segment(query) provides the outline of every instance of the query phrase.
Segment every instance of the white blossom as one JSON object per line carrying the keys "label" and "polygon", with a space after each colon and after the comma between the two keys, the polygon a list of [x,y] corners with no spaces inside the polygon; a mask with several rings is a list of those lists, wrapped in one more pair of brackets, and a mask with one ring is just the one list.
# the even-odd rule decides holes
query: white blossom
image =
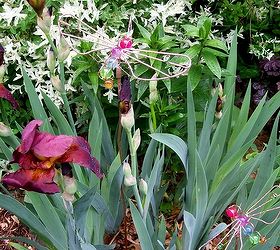
{"label": "white blossom", "polygon": [[15,25],[15,27],[18,23],[20,19],[22,19],[26,17],[26,14],[22,14],[21,12],[23,8],[23,5],[19,5],[19,7],[13,7],[8,4],[10,3],[5,3],[3,7],[3,11],[4,12],[0,13],[0,21],[3,20],[8,23],[7,24],[8,26]]}
{"label": "white blossom", "polygon": [[69,0],[71,1],[66,1],[62,7],[60,9],[60,13],[63,15],[72,15],[77,17],[81,19],[82,20],[86,20],[89,22],[93,22],[94,20],[98,20],[100,12],[99,11],[96,7],[94,1],[95,0],[88,0],[87,3],[87,7],[84,6],[82,1],[76,0]]}
{"label": "white blossom", "polygon": [[150,12],[150,17],[149,22],[151,22],[157,19],[158,19],[163,22],[163,26],[165,26],[168,17],[178,15],[178,14],[183,15],[185,14],[185,8],[187,5],[189,9],[191,6],[192,5],[188,2],[190,1],[178,0],[169,0],[166,4],[162,3],[158,4],[153,4],[153,9],[149,10]]}
{"label": "white blossom", "polygon": [[104,92],[103,96],[107,96],[109,103],[111,103],[115,95],[116,96],[118,95],[114,93],[112,89],[110,89],[105,93]]}

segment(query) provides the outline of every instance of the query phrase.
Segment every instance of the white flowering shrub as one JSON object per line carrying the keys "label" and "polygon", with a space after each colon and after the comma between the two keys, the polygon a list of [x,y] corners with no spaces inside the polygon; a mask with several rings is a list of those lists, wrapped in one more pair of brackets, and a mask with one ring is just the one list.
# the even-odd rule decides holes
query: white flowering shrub
{"label": "white flowering shrub", "polygon": [[[113,3],[90,0],[76,0],[62,1],[55,0],[46,2],[48,6],[53,8],[52,23],[50,35],[55,44],[59,44],[58,16],[71,14],[95,28],[101,33],[106,34],[113,41],[117,35],[125,33],[128,28],[128,23],[131,18],[134,31],[133,37],[137,40],[143,38],[135,24],[140,24],[149,31],[156,29],[157,25],[161,23],[164,29],[165,35],[175,38],[176,42],[183,51],[199,44],[199,38],[188,35],[188,30],[183,29],[184,25],[200,26],[203,19],[207,18],[213,23],[208,38],[221,40],[225,42],[229,48],[231,43],[236,21],[231,12],[241,15],[246,7],[245,3],[222,1],[211,1],[201,4],[188,0],[172,0],[159,2],[151,1],[136,1],[128,2],[119,0]],[[48,95],[57,106],[61,106],[63,101],[57,90],[53,87],[47,65],[46,56],[50,47],[46,36],[36,24],[36,14],[26,1],[22,0],[0,2],[0,31],[3,35],[0,40],[5,49],[5,62],[9,67],[6,76],[9,88],[16,94],[23,94],[22,74],[20,68],[24,67],[35,85],[36,90],[40,98],[42,98],[42,91]],[[69,96],[79,96],[79,88],[82,82],[86,83],[97,91],[100,81],[94,86],[96,79],[93,73],[98,71],[100,63],[94,55],[87,57],[80,56],[72,50],[66,61],[65,78],[65,88]],[[250,52],[259,58],[271,58],[274,54],[280,41],[275,38],[269,38],[263,33],[254,33],[251,38]],[[261,5],[261,1],[256,0],[257,5],[252,7],[250,14],[259,21],[264,22],[269,14],[269,7],[273,6],[275,12],[279,6],[275,3]],[[202,93],[209,93],[205,85],[202,89],[197,88],[198,96],[202,101],[201,109],[204,105],[205,97]],[[76,114],[78,118],[87,108],[80,97],[81,102],[77,105]],[[243,38],[244,30],[249,28],[238,25],[238,37]],[[116,93],[108,91],[103,95],[111,102]],[[87,50],[87,44],[81,42],[80,50]],[[229,23],[234,21],[234,25],[223,27],[224,22]],[[200,64],[205,65],[205,58],[198,58]],[[219,58],[220,63],[224,61]],[[112,101],[115,106],[116,101]],[[78,90],[77,94],[73,93]]]}

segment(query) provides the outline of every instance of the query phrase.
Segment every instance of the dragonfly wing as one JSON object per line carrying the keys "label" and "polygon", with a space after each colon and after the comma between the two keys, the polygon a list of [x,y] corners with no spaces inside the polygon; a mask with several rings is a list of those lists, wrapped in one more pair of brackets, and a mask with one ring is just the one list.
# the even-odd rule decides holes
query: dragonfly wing
{"label": "dragonfly wing", "polygon": [[[216,250],[220,248],[218,247],[222,245],[227,248],[228,248],[233,240],[236,234],[239,233],[240,227],[240,225],[236,219],[229,224],[222,223],[215,227],[212,231],[209,236],[209,240],[202,245],[198,250],[204,250],[206,246],[208,246],[210,243],[213,248],[210,249]],[[216,232],[212,234],[215,230],[217,230]]]}
{"label": "dragonfly wing", "polygon": [[280,210],[279,203],[277,206],[277,204],[280,200],[280,185],[275,185],[270,189],[263,195],[262,195],[260,199],[255,202],[246,212],[246,214],[250,217],[254,217],[260,215],[262,215],[267,212],[276,210],[280,212]]}
{"label": "dragonfly wing", "polygon": [[[69,15],[62,15],[59,19],[59,31],[61,35],[65,38],[69,45],[73,50],[79,54],[85,55],[88,54],[99,51],[105,55],[115,46],[114,42],[100,29],[94,28],[87,24],[87,23],[72,15],[68,14]],[[83,41],[87,43],[86,48],[81,49],[81,42]]]}
{"label": "dragonfly wing", "polygon": [[124,49],[122,58],[121,59],[127,64],[132,76],[137,79],[146,81],[155,80],[163,80],[178,77],[182,75],[186,75],[191,66],[191,60],[188,55],[182,54],[165,52],[149,50],[129,48],[130,49]]}

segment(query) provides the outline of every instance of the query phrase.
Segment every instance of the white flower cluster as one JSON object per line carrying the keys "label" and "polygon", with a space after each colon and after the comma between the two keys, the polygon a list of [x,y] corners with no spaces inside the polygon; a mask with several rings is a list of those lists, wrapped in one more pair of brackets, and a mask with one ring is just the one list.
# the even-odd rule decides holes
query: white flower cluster
{"label": "white flower cluster", "polygon": [[[0,38],[0,42],[5,49],[5,64],[13,64],[17,65],[16,70],[16,76],[13,80],[15,81],[23,77],[20,71],[21,65],[24,65],[28,75],[35,84],[35,89],[38,94],[40,99],[42,99],[42,91],[48,95],[57,106],[62,105],[62,100],[59,94],[53,87],[50,80],[50,74],[46,64],[46,55],[49,47],[47,39],[44,33],[38,26],[36,31],[33,35],[40,37],[42,39],[34,39],[34,41],[17,40],[13,34]],[[84,4],[78,0],[69,0],[63,5],[59,11],[60,14],[70,14],[75,15],[90,22],[92,22],[99,18],[99,12],[95,6],[94,0],[89,0]],[[22,0],[17,0],[15,1],[8,1],[3,5],[3,9],[0,14],[0,23],[3,23],[7,27],[15,26],[28,15],[25,14],[30,6],[27,6],[26,1]],[[51,25],[50,36],[58,43],[59,39],[59,30],[57,25]],[[72,50],[66,61],[66,73],[71,72],[71,66],[72,60],[76,53]],[[68,74],[65,86],[66,91],[68,90],[75,91],[71,84],[72,79]],[[9,85],[12,92],[17,91],[22,92],[23,86],[14,84]]]}
{"label": "white flower cluster", "polygon": [[21,13],[23,9],[23,1],[21,1],[19,6],[18,7],[14,7],[11,3],[7,2],[4,4],[2,13],[0,13],[0,21],[4,19],[8,26],[10,26],[17,25],[20,20],[26,17],[26,14]]}
{"label": "white flower cluster", "polygon": [[167,18],[170,17],[177,15],[184,15],[185,11],[185,8],[191,9],[191,1],[177,0],[169,0],[165,5],[164,3],[158,4],[153,4],[153,8],[151,10],[147,10],[150,12],[150,17],[148,21],[150,23],[156,20],[158,21],[159,19],[163,24],[163,26],[165,26],[167,21]]}
{"label": "white flower cluster", "polygon": [[249,52],[250,53],[256,56],[261,59],[266,58],[269,60],[274,56],[274,52],[273,52],[272,48],[280,45],[280,40],[276,38],[276,37],[272,39],[273,38],[268,39],[265,35],[264,33],[258,33],[258,32],[252,36],[252,41],[255,42],[251,44],[249,48],[250,49]]}

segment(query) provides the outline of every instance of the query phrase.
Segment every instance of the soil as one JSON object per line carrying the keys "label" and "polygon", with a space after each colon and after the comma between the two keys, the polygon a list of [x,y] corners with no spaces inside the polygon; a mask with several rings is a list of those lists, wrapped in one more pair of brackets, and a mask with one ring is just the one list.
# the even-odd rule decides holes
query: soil
{"label": "soil", "polygon": [[[36,238],[28,228],[22,224],[16,216],[1,208],[0,209],[0,238],[6,238],[8,239],[2,240],[0,240],[0,249],[3,250],[13,250],[16,248],[11,247],[8,242],[16,242],[20,244],[26,248],[30,250],[36,250],[35,248],[28,245],[24,243],[22,243],[16,240],[9,240],[8,238],[22,236],[20,237],[25,237],[31,240],[36,240]],[[24,192],[19,190],[17,190],[12,192],[13,196],[18,200],[22,202],[24,197]]]}

